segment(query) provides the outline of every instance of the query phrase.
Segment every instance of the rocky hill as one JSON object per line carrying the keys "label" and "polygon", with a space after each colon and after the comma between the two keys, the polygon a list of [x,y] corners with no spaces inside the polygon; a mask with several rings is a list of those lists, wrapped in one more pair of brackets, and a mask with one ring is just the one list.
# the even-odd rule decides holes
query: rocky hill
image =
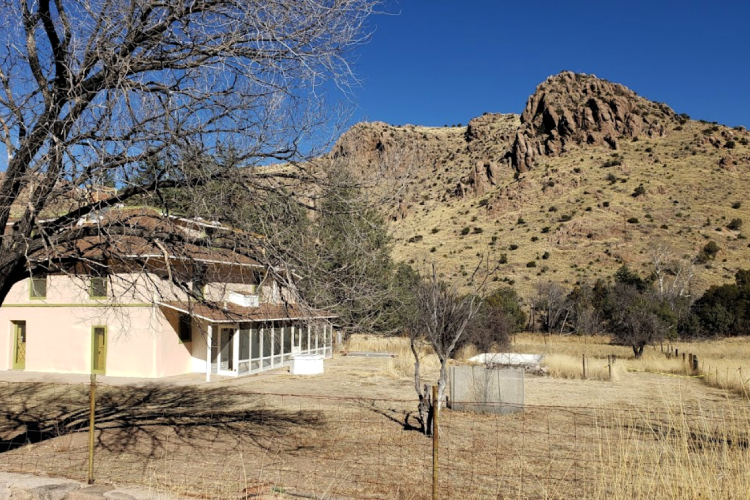
{"label": "rocky hill", "polygon": [[[693,120],[663,104],[651,102],[623,86],[590,76],[563,72],[544,81],[530,97],[522,115],[485,113],[464,127],[393,126],[382,123],[360,123],[342,136],[330,156],[348,161],[363,173],[376,171],[400,183],[396,199],[384,209],[391,217],[398,261],[436,260],[445,279],[457,280],[466,286],[480,255],[488,255],[500,268],[494,279],[511,283],[527,294],[538,280],[551,280],[569,284],[611,276],[623,262],[646,274],[654,248],[669,246],[672,261],[694,262],[697,292],[712,284],[730,281],[737,268],[750,268],[750,252],[741,221],[750,222],[750,135],[747,130]],[[721,249],[711,260],[696,263],[695,258],[710,240]]]}
{"label": "rocky hill", "polygon": [[521,125],[516,133],[512,149],[508,155],[514,168],[521,172],[525,172],[533,167],[537,159],[544,156],[556,157],[570,150],[570,144],[605,145],[617,151],[619,141],[645,136],[652,138],[665,136],[678,117],[667,105],[646,100],[624,86],[599,79],[594,76],[565,72],[549,78],[537,87],[536,92],[531,96],[521,117]]}

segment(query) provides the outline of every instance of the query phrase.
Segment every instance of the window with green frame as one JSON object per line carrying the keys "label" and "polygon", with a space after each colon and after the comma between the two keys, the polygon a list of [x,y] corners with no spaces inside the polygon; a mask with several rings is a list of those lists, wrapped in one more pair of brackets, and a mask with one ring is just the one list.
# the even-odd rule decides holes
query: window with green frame
{"label": "window with green frame", "polygon": [[91,277],[90,280],[89,294],[90,298],[100,299],[107,298],[108,294],[108,283],[107,278],[103,277]]}
{"label": "window with green frame", "polygon": [[47,294],[47,277],[32,277],[29,282],[29,295],[31,299],[42,299],[46,298]]}

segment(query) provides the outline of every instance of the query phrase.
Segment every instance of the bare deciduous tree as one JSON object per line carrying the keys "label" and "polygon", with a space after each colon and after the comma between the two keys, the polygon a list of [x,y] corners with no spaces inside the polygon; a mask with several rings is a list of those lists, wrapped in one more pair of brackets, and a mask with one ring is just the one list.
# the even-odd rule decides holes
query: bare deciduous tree
{"label": "bare deciduous tree", "polygon": [[[0,183],[0,304],[14,284],[29,275],[30,261],[41,262],[49,249],[82,238],[83,230],[75,225],[82,217],[125,201],[137,195],[175,187],[189,188],[238,175],[237,165],[252,166],[273,160],[292,161],[302,158],[302,144],[314,143],[319,129],[331,117],[321,97],[332,87],[346,88],[353,80],[346,53],[365,39],[364,22],[377,3],[372,0],[271,0],[260,2],[181,0],[166,2],[151,0],[6,0],[0,3],[0,144],[8,159]],[[286,196],[285,181],[306,175],[299,167],[269,173],[247,168],[238,180],[253,185],[260,193],[275,192]],[[185,150],[195,158],[218,157],[222,146],[235,152],[230,161],[207,164],[185,161]],[[92,187],[108,182],[119,188],[117,194],[103,195]],[[103,233],[114,239],[126,229],[120,224]],[[144,163],[150,165],[150,176],[142,176]]]}
{"label": "bare deciduous tree", "polygon": [[664,296],[677,297],[682,297],[689,294],[690,287],[695,278],[695,267],[692,261],[688,261],[676,258],[671,246],[668,242],[655,242],[649,252],[654,271],[659,294]]}
{"label": "bare deciduous tree", "polygon": [[531,299],[533,310],[541,315],[542,325],[547,331],[549,335],[557,324],[566,309],[566,296],[565,289],[556,283],[549,281],[540,281],[535,284],[534,290],[534,294]]}
{"label": "bare deciduous tree", "polygon": [[[433,264],[428,275],[424,277],[415,289],[415,315],[411,329],[411,348],[415,358],[415,389],[420,399],[419,410],[423,431],[429,432],[427,414],[430,408],[426,403],[429,395],[420,386],[420,362],[418,342],[421,337],[431,346],[438,358],[440,365],[438,381],[438,400],[430,403],[440,407],[444,401],[447,376],[447,362],[453,355],[462,338],[467,334],[471,324],[477,317],[483,301],[482,293],[486,284],[486,278],[476,288],[473,293],[461,295],[455,285],[449,285],[438,278],[436,266]],[[483,262],[481,260],[475,274]]]}

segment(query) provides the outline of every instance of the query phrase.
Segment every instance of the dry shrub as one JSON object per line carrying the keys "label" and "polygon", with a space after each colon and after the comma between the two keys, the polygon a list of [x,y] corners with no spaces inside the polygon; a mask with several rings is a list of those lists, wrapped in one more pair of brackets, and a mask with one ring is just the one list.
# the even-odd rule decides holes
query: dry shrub
{"label": "dry shrub", "polygon": [[464,362],[468,361],[471,357],[475,356],[480,353],[477,348],[472,344],[466,344],[457,350],[454,357],[455,360]]}

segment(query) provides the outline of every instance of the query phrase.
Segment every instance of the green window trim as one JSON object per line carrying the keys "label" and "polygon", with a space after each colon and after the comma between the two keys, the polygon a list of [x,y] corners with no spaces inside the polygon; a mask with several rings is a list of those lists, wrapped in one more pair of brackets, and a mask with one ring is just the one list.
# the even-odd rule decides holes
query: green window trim
{"label": "green window trim", "polygon": [[108,283],[107,278],[101,277],[91,277],[89,281],[89,298],[99,300],[108,298]]}
{"label": "green window trim", "polygon": [[47,298],[48,278],[46,277],[37,277],[35,278],[33,277],[29,279],[29,300],[43,300]]}

